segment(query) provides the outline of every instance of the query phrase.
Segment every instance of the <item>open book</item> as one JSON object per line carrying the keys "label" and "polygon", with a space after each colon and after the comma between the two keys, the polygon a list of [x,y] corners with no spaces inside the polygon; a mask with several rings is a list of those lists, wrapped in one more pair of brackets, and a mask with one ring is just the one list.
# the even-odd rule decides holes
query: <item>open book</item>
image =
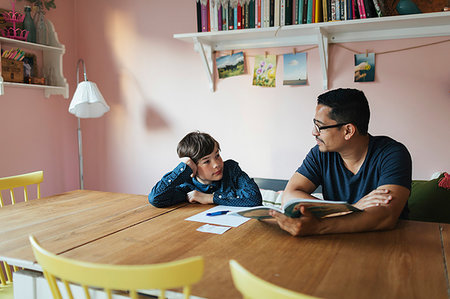
{"label": "open book", "polygon": [[293,199],[288,201],[283,209],[269,206],[260,206],[248,208],[228,214],[240,215],[248,218],[263,219],[271,218],[269,211],[274,210],[293,218],[299,218],[301,215],[299,208],[300,204],[304,205],[308,211],[309,211],[319,218],[337,216],[353,212],[361,212],[363,211],[345,202],[328,201],[312,199]]}

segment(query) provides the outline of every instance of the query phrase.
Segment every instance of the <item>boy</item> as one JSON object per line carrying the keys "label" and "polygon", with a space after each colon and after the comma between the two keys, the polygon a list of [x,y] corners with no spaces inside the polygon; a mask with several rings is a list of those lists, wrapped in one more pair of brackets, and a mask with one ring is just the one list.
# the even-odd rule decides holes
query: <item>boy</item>
{"label": "boy", "polygon": [[207,133],[195,132],[191,132],[184,137],[179,143],[177,149],[177,153],[180,158],[180,163],[174,170],[166,174],[152,189],[148,197],[150,203],[156,207],[167,207],[182,202],[190,201],[190,203],[213,204],[235,206],[257,206],[262,204],[262,198],[258,187],[254,181],[244,172],[240,168],[236,161],[232,160],[223,161],[220,155],[220,146],[218,142]]}

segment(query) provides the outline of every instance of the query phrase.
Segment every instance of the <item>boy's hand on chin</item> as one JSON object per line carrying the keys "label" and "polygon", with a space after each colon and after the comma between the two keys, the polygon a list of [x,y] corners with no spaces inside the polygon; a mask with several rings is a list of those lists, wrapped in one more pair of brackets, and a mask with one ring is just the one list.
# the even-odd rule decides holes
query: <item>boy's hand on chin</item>
{"label": "boy's hand on chin", "polygon": [[203,193],[195,190],[188,193],[187,194],[187,200],[191,203],[210,204],[214,203],[213,202],[213,194],[209,194]]}
{"label": "boy's hand on chin", "polygon": [[193,173],[192,172],[191,177],[195,177],[197,170],[197,166],[195,162],[189,157],[182,157],[181,159],[180,157],[180,162],[182,162],[189,166],[191,169]]}

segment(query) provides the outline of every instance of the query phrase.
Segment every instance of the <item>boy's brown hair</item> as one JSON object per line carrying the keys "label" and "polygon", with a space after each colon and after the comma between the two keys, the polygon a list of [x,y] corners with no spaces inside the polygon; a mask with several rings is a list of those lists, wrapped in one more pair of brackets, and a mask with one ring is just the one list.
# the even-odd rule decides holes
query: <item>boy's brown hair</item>
{"label": "boy's brown hair", "polygon": [[185,157],[189,157],[197,164],[200,159],[207,155],[212,153],[216,145],[220,151],[220,145],[211,135],[197,131],[187,134],[178,144],[177,149],[177,153],[180,158]]}

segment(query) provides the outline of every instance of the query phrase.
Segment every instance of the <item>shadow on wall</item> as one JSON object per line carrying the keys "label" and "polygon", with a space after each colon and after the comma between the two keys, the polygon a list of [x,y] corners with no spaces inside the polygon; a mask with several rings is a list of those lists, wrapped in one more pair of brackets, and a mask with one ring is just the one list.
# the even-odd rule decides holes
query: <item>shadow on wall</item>
{"label": "shadow on wall", "polygon": [[158,112],[158,111],[149,105],[145,108],[145,123],[146,129],[150,131],[154,130],[158,130],[167,129],[169,126],[167,122]]}

